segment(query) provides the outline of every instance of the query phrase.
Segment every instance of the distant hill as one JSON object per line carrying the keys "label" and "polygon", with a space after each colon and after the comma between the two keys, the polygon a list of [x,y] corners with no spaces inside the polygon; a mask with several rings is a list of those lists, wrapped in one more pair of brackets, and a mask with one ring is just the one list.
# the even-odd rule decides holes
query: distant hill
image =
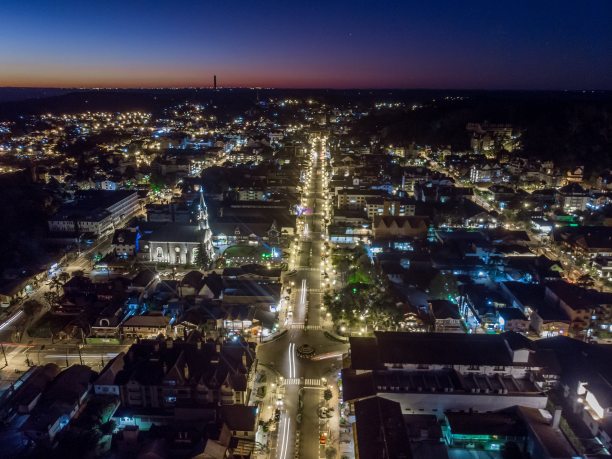
{"label": "distant hill", "polygon": [[47,88],[26,88],[4,87],[0,87],[0,102],[17,101],[32,99],[38,99],[65,94],[74,90],[69,89]]}

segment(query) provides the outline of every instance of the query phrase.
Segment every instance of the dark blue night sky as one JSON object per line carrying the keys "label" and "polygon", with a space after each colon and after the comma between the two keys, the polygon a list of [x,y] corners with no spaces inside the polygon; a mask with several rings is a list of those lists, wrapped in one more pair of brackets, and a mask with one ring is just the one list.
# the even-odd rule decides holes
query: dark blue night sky
{"label": "dark blue night sky", "polygon": [[543,1],[474,1],[466,0],[430,1],[237,1],[175,0],[171,1],[3,0],[0,11],[0,86],[102,86],[109,87],[209,86],[215,73],[223,86],[308,87],[350,87],[529,89],[612,89],[612,1]]}

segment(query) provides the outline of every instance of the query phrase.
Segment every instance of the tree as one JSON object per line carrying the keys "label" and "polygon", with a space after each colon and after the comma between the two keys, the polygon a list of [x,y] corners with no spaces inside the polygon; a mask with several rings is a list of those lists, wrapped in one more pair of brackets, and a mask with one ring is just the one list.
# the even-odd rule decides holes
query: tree
{"label": "tree", "polygon": [[331,400],[333,395],[331,390],[328,388],[327,390],[326,388],[323,394],[324,400],[327,401]]}
{"label": "tree", "polygon": [[196,252],[194,264],[199,267],[204,269],[208,269],[210,265],[211,261],[207,250],[203,242],[201,242]]}
{"label": "tree", "polygon": [[35,316],[42,311],[44,307],[41,303],[36,300],[27,300],[23,305],[23,310],[25,314],[29,318],[31,318]]}
{"label": "tree", "polygon": [[431,280],[429,287],[429,298],[432,300],[449,300],[453,299],[459,295],[458,285],[455,277],[451,272],[441,271]]}
{"label": "tree", "polygon": [[595,283],[593,279],[590,275],[586,274],[584,274],[579,277],[576,283],[580,286],[584,288],[590,288],[594,287]]}
{"label": "tree", "polygon": [[108,435],[112,434],[116,427],[116,422],[112,420],[110,420],[105,423],[101,425],[100,425],[99,429],[103,436],[104,435]]}
{"label": "tree", "polygon": [[55,307],[59,304],[59,294],[55,291],[50,290],[50,291],[44,293],[44,298],[48,305],[49,309],[53,309]]}
{"label": "tree", "polygon": [[66,272],[62,272],[52,278],[50,288],[57,291],[57,293],[70,278],[70,275]]}

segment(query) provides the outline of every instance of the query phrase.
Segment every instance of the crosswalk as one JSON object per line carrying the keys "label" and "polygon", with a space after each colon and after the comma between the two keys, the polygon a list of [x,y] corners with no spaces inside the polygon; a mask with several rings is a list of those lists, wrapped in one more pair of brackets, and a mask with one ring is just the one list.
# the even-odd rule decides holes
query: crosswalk
{"label": "crosswalk", "polygon": [[293,323],[288,325],[289,330],[290,329],[305,330],[323,330],[323,327],[320,325],[306,325],[303,323]]}
{"label": "crosswalk", "polygon": [[285,385],[301,385],[308,386],[317,387],[322,385],[322,380],[318,378],[287,378],[283,381]]}

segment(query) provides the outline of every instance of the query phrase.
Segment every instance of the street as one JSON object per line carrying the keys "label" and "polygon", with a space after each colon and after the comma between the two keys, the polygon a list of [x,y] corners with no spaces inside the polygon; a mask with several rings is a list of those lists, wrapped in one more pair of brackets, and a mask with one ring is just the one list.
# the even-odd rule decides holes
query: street
{"label": "street", "polygon": [[[322,281],[323,219],[321,214],[314,212],[303,216],[304,230],[299,241],[298,257],[295,264],[296,274],[291,278],[296,293],[292,295],[292,317],[286,321],[287,332],[275,340],[258,346],[257,353],[258,361],[276,371],[279,383],[284,384],[285,388],[276,444],[272,446],[272,456],[281,459],[297,457],[307,459],[325,458],[325,446],[320,445],[320,438],[323,433],[331,440],[326,445],[333,446],[335,442],[337,451],[338,426],[328,426],[327,421],[319,418],[318,413],[323,391],[329,386],[335,388],[336,376],[341,366],[339,353],[346,350],[346,345],[328,339],[324,333],[324,324],[321,319]],[[322,164],[325,149],[321,141],[315,143],[310,178],[305,190],[306,207],[311,209],[324,208],[325,193],[322,175]],[[297,350],[304,344],[311,346],[317,355],[335,352],[338,356],[323,360],[308,360],[297,356]]]}

